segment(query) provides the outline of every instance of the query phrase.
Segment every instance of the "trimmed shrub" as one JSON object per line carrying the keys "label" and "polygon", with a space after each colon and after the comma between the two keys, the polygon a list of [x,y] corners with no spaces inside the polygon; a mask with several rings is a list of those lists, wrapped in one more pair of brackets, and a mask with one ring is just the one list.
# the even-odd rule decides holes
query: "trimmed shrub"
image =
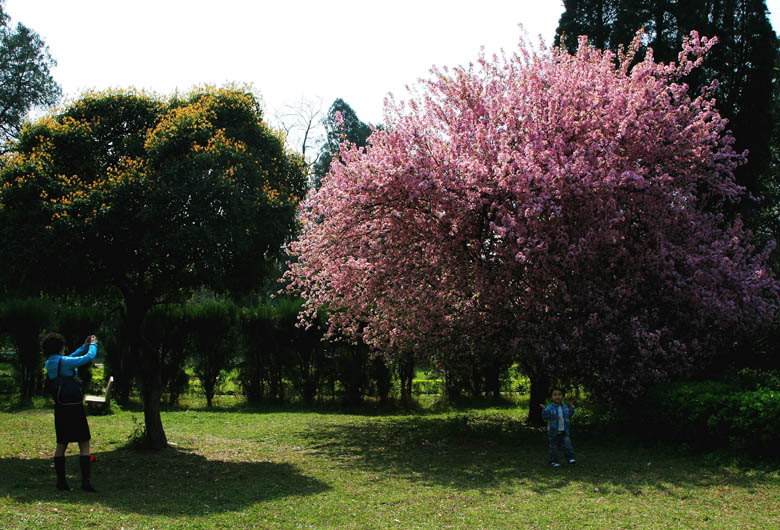
{"label": "trimmed shrub", "polygon": [[189,385],[189,378],[185,371],[185,367],[187,359],[186,340],[191,327],[186,307],[181,305],[154,306],[145,316],[142,329],[144,336],[149,344],[158,349],[161,361],[161,377],[163,388],[168,392],[168,404],[173,405],[178,403],[179,398],[187,389]]}
{"label": "trimmed shrub", "polygon": [[29,402],[34,394],[40,394],[43,390],[43,365],[44,361],[39,343],[42,333],[50,327],[54,320],[54,305],[50,300],[41,298],[28,298],[7,300],[0,304],[0,331],[10,338],[16,353],[13,363],[16,382],[21,392],[21,398],[23,402]]}
{"label": "trimmed shrub", "polygon": [[190,338],[197,361],[195,367],[195,372],[201,383],[207,402],[207,406],[211,407],[215,393],[225,378],[227,372],[231,369],[235,356],[234,325],[236,321],[236,308],[231,302],[215,301],[210,301],[188,307],[190,327]]}
{"label": "trimmed shrub", "polygon": [[686,443],[697,449],[709,450],[724,447],[756,454],[775,454],[776,443],[780,436],[780,390],[769,388],[759,388],[755,390],[746,390],[734,384],[710,381],[695,382],[678,382],[658,386],[652,389],[637,410],[638,428],[648,436],[678,443]]}
{"label": "trimmed shrub", "polygon": [[445,389],[445,384],[443,379],[412,379],[412,392],[414,395],[433,394],[440,395],[444,393]]}

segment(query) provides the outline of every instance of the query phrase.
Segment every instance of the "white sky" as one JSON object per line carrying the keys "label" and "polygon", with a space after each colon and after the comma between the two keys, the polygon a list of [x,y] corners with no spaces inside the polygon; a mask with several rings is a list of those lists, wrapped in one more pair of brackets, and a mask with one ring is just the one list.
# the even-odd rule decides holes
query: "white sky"
{"label": "white sky", "polygon": [[[398,0],[380,3],[370,0],[7,0],[5,9],[14,22],[20,21],[40,33],[58,64],[53,75],[69,99],[86,89],[135,86],[165,95],[201,84],[251,83],[264,100],[269,116],[287,104],[295,104],[301,100],[321,98],[324,111],[339,96],[352,106],[361,120],[374,123],[383,122],[383,99],[390,91],[399,99],[406,99],[406,86],[427,75],[431,65],[450,66],[472,62],[483,44],[489,54],[502,48],[514,52],[520,33],[520,22],[535,43],[539,34],[550,44],[563,9],[561,0]],[[766,0],[774,27],[780,29],[780,0]]]}
{"label": "white sky", "polygon": [[363,121],[382,122],[383,99],[389,91],[405,100],[405,86],[426,75],[431,66],[466,64],[477,57],[481,44],[490,52],[516,49],[521,22],[532,37],[542,34],[550,42],[563,9],[561,0],[396,0],[381,3],[369,0],[132,0],[6,0],[6,13],[41,34],[58,64],[53,74],[67,97],[76,97],[82,90],[132,86],[149,89],[164,95],[199,84],[252,83],[270,111],[306,98],[321,98],[325,111],[337,96],[349,103]]}

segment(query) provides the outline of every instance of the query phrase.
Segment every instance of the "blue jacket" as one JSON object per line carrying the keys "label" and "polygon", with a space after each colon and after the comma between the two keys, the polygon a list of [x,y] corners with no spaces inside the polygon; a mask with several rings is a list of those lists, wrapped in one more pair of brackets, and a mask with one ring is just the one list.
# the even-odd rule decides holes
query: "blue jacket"
{"label": "blue jacket", "polygon": [[73,376],[78,374],[77,368],[90,362],[96,357],[98,348],[96,344],[90,344],[87,349],[87,344],[84,344],[67,356],[53,355],[48,358],[45,364],[47,375],[50,379],[55,379],[58,375],[58,366],[60,358],[62,359],[62,375],[67,376]]}
{"label": "blue jacket", "polygon": [[[549,404],[542,412],[542,418],[547,421],[548,429],[548,436],[552,437],[557,435],[559,418],[558,413],[558,407],[554,404]],[[575,412],[575,407],[572,405],[567,405],[562,402],[561,407],[563,408],[564,424],[564,429],[567,436],[571,436],[570,429],[570,421]]]}

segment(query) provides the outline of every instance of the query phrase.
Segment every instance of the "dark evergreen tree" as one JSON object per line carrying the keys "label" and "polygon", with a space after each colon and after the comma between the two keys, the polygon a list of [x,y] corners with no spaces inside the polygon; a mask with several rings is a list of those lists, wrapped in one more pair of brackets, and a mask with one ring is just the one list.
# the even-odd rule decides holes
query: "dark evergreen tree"
{"label": "dark evergreen tree", "polygon": [[20,23],[11,28],[9,16],[4,11],[5,0],[0,0],[0,141],[6,141],[17,136],[27,113],[34,107],[55,104],[60,98],[61,90],[51,75],[51,68],[56,64],[44,42],[37,33]]}
{"label": "dark evergreen tree", "polygon": [[[340,143],[346,140],[360,147],[365,146],[372,130],[369,125],[359,120],[356,113],[343,99],[339,98],[334,101],[329,110],[327,116],[322,120],[326,129],[327,137],[314,166],[314,186],[319,187],[323,177],[327,174],[334,156],[338,156]],[[341,120],[337,119],[337,113],[341,113]]]}
{"label": "dark evergreen tree", "polygon": [[559,45],[564,35],[566,48],[572,53],[576,53],[579,35],[587,35],[590,43],[596,47],[602,49],[607,48],[615,50],[620,44],[626,44],[630,42],[638,29],[643,28],[649,30],[648,24],[649,16],[646,0],[563,0],[565,10],[560,19],[555,38],[555,44]]}

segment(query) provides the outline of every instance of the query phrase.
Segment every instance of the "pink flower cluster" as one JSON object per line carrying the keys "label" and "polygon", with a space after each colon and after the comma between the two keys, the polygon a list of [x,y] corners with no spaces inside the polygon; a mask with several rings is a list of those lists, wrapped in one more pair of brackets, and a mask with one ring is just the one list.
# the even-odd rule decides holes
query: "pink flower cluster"
{"label": "pink flower cluster", "polygon": [[488,356],[510,356],[526,367],[581,381],[607,398],[638,394],[647,384],[690,370],[777,312],[778,284],[766,265],[771,247],[757,250],[739,221],[729,227],[717,212],[724,203],[739,198],[732,171],[746,156],[733,151],[725,123],[707,93],[692,98],[683,80],[714,43],[693,33],[684,44],[678,65],[633,60],[639,38],[620,56],[590,47],[583,39],[575,56],[562,49],[534,51],[522,43],[514,56],[483,57],[468,67],[434,69],[407,103],[386,102],[386,130],[375,130],[366,149],[345,144],[320,189],[312,191],[302,207],[303,234],[290,247],[296,259],[287,276],[289,288],[306,298],[306,321],[322,307],[329,308],[331,331],[354,335],[388,355],[411,351],[437,358],[477,351]]}

